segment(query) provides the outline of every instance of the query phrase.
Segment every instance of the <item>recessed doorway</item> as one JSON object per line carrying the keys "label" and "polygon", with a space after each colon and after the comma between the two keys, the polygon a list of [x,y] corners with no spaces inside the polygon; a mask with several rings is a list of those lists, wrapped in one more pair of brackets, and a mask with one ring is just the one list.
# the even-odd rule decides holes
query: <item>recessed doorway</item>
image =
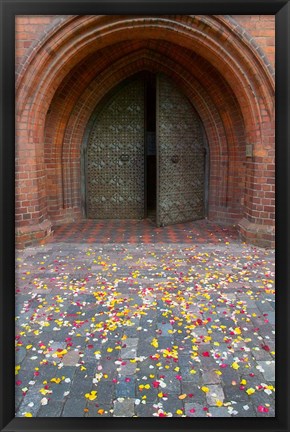
{"label": "recessed doorway", "polygon": [[173,81],[164,75],[145,72],[125,81],[118,86],[100,103],[91,119],[88,129],[88,138],[84,147],[85,211],[87,219],[141,219],[148,218],[155,222],[157,226],[162,226],[204,218],[206,213],[206,198],[208,163],[208,154],[205,136],[200,119],[189,100]]}

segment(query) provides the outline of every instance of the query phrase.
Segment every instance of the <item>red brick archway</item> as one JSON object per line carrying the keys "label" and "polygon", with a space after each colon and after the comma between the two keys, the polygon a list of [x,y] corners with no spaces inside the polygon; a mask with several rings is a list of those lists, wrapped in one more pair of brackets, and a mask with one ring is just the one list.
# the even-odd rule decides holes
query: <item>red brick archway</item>
{"label": "red brick archway", "polygon": [[[61,223],[81,217],[81,185],[80,150],[87,123],[96,106],[105,94],[121,81],[141,70],[161,71],[171,77],[187,95],[202,119],[210,149],[210,173],[209,218],[220,222],[239,223],[243,237],[259,244],[272,244],[274,236],[274,83],[271,69],[245,31],[241,32],[234,20],[215,16],[146,17],[104,16],[82,16],[68,18],[41,40],[38,47],[32,47],[29,55],[18,79],[17,92],[17,170],[16,208],[17,236],[19,243],[27,244],[34,239],[49,235],[52,223]],[[247,144],[253,145],[253,157],[246,157]]]}

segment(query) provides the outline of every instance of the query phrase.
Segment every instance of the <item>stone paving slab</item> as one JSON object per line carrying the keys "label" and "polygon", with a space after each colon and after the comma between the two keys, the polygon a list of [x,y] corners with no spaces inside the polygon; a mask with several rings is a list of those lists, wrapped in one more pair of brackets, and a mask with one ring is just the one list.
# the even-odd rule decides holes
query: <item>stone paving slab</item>
{"label": "stone paving slab", "polygon": [[223,244],[202,243],[102,244],[53,243],[17,252],[16,266],[16,416],[51,417],[163,417],[250,417],[275,415],[275,329],[274,252],[246,245],[228,237]]}

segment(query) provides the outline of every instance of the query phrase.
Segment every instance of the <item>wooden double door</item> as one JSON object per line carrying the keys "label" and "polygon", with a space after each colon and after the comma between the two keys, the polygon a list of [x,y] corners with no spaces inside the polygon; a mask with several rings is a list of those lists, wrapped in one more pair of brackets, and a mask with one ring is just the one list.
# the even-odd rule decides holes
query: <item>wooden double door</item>
{"label": "wooden double door", "polygon": [[142,219],[147,217],[149,213],[154,214],[157,227],[204,218],[205,210],[206,147],[201,122],[189,100],[168,77],[161,75],[139,76],[123,83],[98,107],[88,138],[85,154],[85,197],[87,219]]}

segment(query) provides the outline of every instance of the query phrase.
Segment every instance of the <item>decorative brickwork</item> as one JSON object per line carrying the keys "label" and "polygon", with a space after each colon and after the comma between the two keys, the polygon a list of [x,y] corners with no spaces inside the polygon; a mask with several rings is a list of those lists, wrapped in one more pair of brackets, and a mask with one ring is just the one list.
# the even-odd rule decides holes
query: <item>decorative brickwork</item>
{"label": "decorative brickwork", "polygon": [[[203,124],[210,152],[209,199],[209,219],[224,224],[239,224],[242,237],[250,242],[266,246],[274,246],[275,196],[274,80],[274,16],[55,16],[20,17],[16,18],[16,64],[17,68],[16,131],[16,239],[19,246],[28,245],[46,238],[51,234],[51,226],[83,218],[82,205],[83,200],[81,154],[90,119],[98,104],[108,92],[125,79],[143,70],[155,73],[162,72],[172,79],[192,103]],[[251,153],[246,157],[246,148]]]}

